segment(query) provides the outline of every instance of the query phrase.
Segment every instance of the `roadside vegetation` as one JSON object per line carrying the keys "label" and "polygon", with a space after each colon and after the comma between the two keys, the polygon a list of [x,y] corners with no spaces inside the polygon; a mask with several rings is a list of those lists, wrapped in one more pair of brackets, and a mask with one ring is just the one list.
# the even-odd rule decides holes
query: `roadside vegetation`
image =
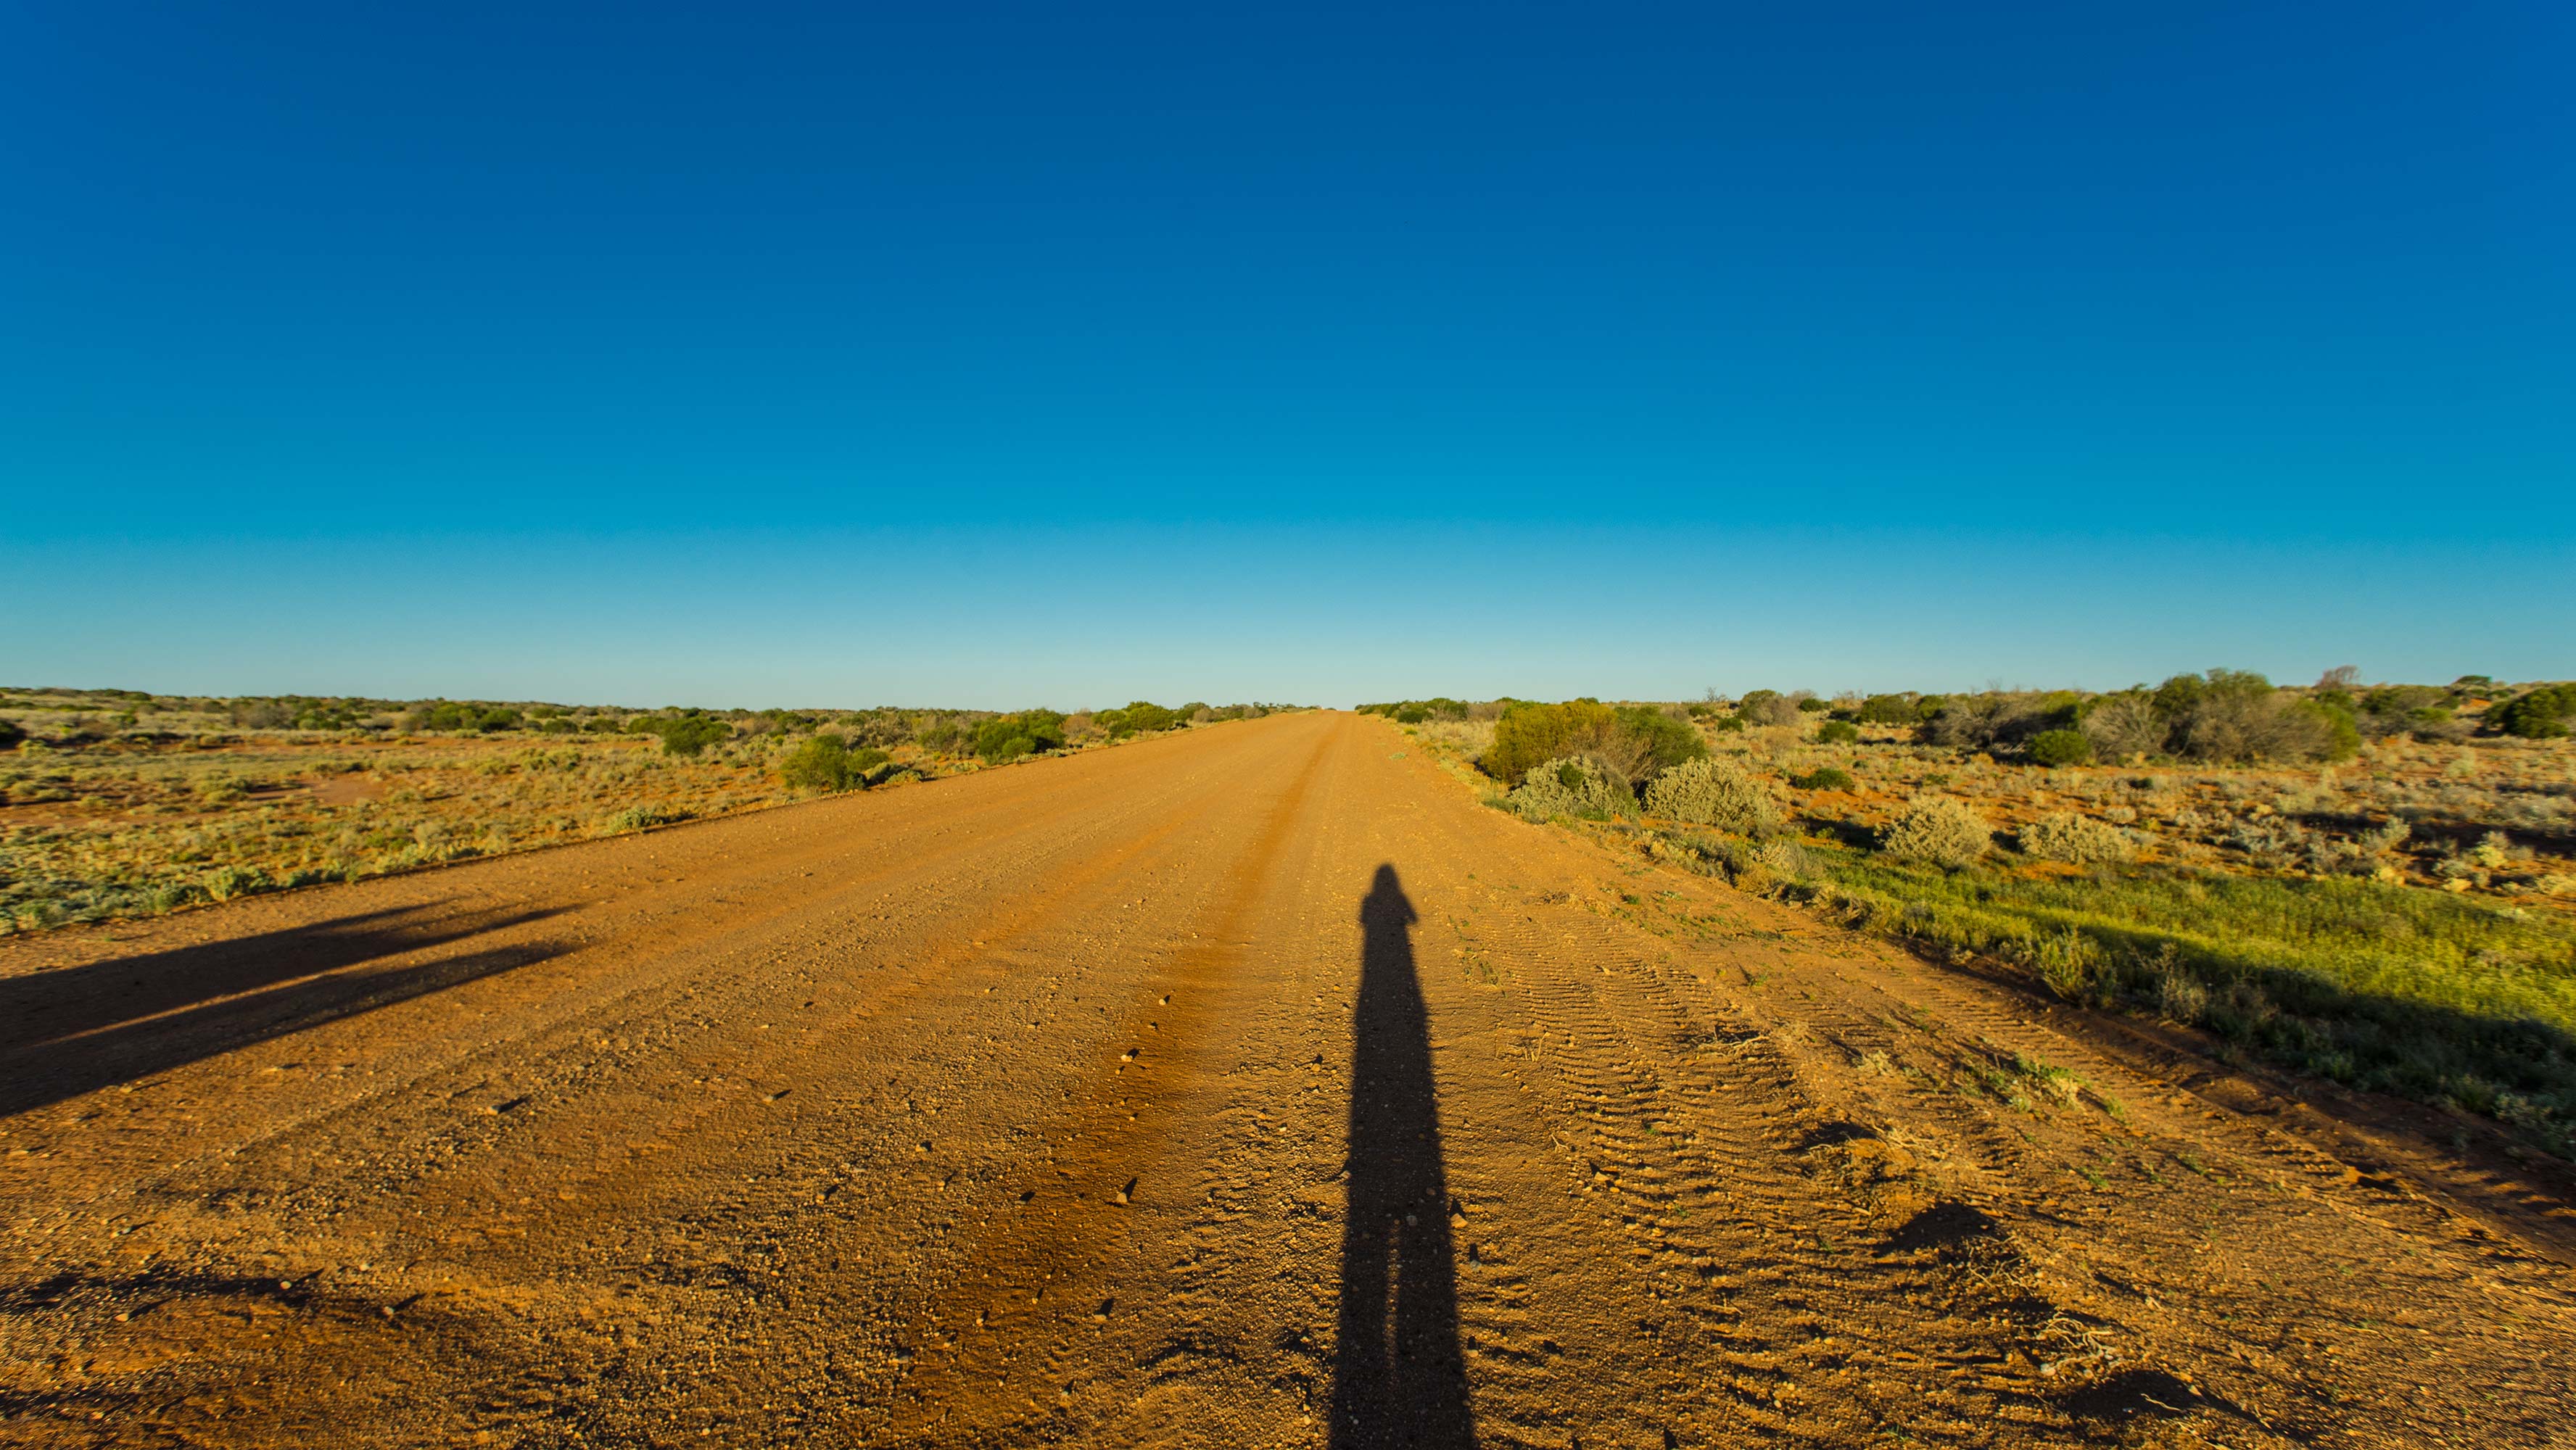
{"label": "roadside vegetation", "polygon": [[[2243,671],[2215,670],[2124,691],[1843,695],[1769,691],[1667,704],[1414,701],[1373,707],[1479,778],[1498,808],[1606,836],[1761,895],[1794,900],[1944,961],[1980,961],[2024,974],[2066,1000],[2204,1032],[2223,1059],[2265,1062],[2498,1120],[2545,1149],[2576,1158],[2576,738],[2576,686],[2465,677],[2447,686],[2364,685],[2348,670],[2290,689]],[[1662,743],[1677,725],[1691,744]]]}
{"label": "roadside vegetation", "polygon": [[131,691],[0,688],[0,935],[71,923],[155,914],[199,903],[610,835],[850,790],[882,788],[1165,731],[1269,714],[1286,706],[1131,705],[1103,712],[921,710],[648,710],[539,703],[298,697],[200,698]]}

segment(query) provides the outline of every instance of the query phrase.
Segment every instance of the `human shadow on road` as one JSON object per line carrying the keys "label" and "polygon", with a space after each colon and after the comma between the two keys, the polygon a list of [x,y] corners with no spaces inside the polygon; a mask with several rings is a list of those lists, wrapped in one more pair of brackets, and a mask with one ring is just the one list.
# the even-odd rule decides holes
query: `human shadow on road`
{"label": "human shadow on road", "polygon": [[118,1083],[141,1080],[196,1060],[446,989],[556,955],[563,945],[547,940],[520,941],[391,967],[379,963],[514,928],[554,915],[552,911],[435,912],[395,910],[359,914],[284,930],[114,959],[0,980],[0,1116],[26,1111]]}
{"label": "human shadow on road", "polygon": [[1354,1041],[1348,1133],[1348,1205],[1344,1236],[1330,1444],[1345,1447],[1405,1446],[1444,1450],[1475,1444],[1458,1329],[1452,1241],[1425,1002],[1418,981],[1409,930],[1418,918],[1391,864],[1381,864],[1360,910],[1363,940],[1360,984],[1354,1005]]}

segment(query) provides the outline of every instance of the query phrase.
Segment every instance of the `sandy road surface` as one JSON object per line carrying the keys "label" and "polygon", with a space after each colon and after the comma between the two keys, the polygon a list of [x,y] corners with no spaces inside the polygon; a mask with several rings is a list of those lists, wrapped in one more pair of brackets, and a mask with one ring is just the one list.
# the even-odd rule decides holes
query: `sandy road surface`
{"label": "sandy road surface", "polygon": [[[2550,1445],[2576,1442],[2576,1330],[2559,1208],[2512,1181],[2358,1169],[2292,1122],[2225,1109],[2226,1082],[2113,1054],[2066,1015],[1710,884],[1488,811],[1380,722],[1317,713],[1237,724],[947,782],[0,948],[0,1441],[52,1444],[1752,1445],[1757,1443]],[[1954,1085],[2018,1051],[2075,1069],[2087,1091],[2018,1106]]]}

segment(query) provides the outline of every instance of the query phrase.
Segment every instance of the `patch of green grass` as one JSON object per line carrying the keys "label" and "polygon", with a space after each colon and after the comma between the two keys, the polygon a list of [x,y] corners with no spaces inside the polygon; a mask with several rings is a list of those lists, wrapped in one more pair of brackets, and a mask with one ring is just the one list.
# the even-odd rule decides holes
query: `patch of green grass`
{"label": "patch of green grass", "polygon": [[2576,927],[2559,919],[2411,886],[2349,878],[2250,877],[2163,868],[2040,877],[1977,869],[1949,873],[1846,850],[1811,848],[1832,883],[1815,894],[1854,922],[1924,944],[1999,957],[2025,966],[2069,1000],[2181,1017],[2260,1057],[2353,1086],[2463,1107],[2518,1127],[2561,1154],[2576,1156]]}

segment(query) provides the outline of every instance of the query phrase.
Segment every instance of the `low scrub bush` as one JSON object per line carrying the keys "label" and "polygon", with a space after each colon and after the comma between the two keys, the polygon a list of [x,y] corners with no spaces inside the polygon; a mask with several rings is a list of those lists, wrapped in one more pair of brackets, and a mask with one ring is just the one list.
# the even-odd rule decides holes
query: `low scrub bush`
{"label": "low scrub bush", "polygon": [[1891,855],[1957,870],[1983,857],[1991,846],[1991,831],[1986,821],[1967,806],[1945,797],[1922,797],[1913,802],[1881,832],[1880,849]]}
{"label": "low scrub bush", "polygon": [[2530,739],[2555,738],[2569,734],[2569,720],[2576,717],[2576,683],[2532,690],[2490,710],[2486,717],[2489,728],[2496,733]]}
{"label": "low scrub bush", "polygon": [[1790,785],[1803,790],[1829,790],[1850,791],[1856,787],[1855,778],[1846,770],[1833,766],[1824,766],[1789,778]]}
{"label": "low scrub bush", "polygon": [[1574,756],[1546,761],[1526,772],[1522,784],[1507,796],[1510,807],[1527,820],[1542,821],[1564,816],[1598,820],[1634,811],[1637,802],[1627,782],[1588,757]]}
{"label": "low scrub bush", "polygon": [[2039,733],[2030,739],[2027,749],[2031,762],[2044,767],[2056,767],[2087,763],[2092,757],[2092,740],[2079,729],[2061,728]]}
{"label": "low scrub bush", "polygon": [[2154,693],[2154,709],[2170,723],[2165,747],[2172,753],[2195,760],[2222,762],[2346,759],[2358,750],[2359,728],[2350,711],[2327,699],[2305,699],[2275,688],[2260,673],[2214,669],[2201,676],[2173,676]]}
{"label": "low scrub bush", "polygon": [[1658,775],[1646,790],[1645,801],[1648,813],[1669,819],[1707,825],[1749,836],[1767,833],[1779,825],[1779,809],[1758,781],[1733,763],[1703,758],[1680,764]]}
{"label": "low scrub bush", "polygon": [[1819,727],[1816,738],[1820,743],[1837,744],[1847,744],[1857,742],[1860,737],[1857,727],[1848,721],[1832,720]]}
{"label": "low scrub bush", "polygon": [[1706,744],[1686,720],[1674,718],[1651,706],[1612,707],[1588,699],[1556,704],[1514,704],[1495,722],[1493,742],[1479,763],[1486,772],[1509,785],[1516,784],[1536,765],[1570,756],[1589,757],[1633,787],[1686,761],[1706,755]]}
{"label": "low scrub bush", "polygon": [[2098,864],[2130,861],[2137,854],[2133,840],[2119,828],[2073,812],[2054,812],[2022,826],[2016,835],[2021,852],[2038,859],[2079,864]]}
{"label": "low scrub bush", "polygon": [[[975,727],[972,736],[972,752],[992,765],[1061,748],[1065,742],[1065,715],[1052,710],[1033,709],[987,719]],[[1102,712],[1095,720],[1112,714],[1131,713],[1137,707],[1130,707],[1130,712]],[[1130,733],[1112,729],[1111,734]]]}
{"label": "low scrub bush", "polygon": [[636,729],[659,736],[666,754],[683,757],[698,757],[710,746],[729,740],[733,734],[728,721],[704,714],[689,714],[679,716],[646,718],[637,722]]}
{"label": "low scrub bush", "polygon": [[1916,700],[1910,696],[1895,694],[1881,694],[1867,697],[1856,710],[1856,719],[1866,723],[1911,725],[1919,722],[1923,717]]}
{"label": "low scrub bush", "polygon": [[837,734],[823,733],[814,736],[791,750],[781,761],[778,772],[782,784],[791,788],[839,792],[853,782],[853,763],[844,741]]}
{"label": "low scrub bush", "polygon": [[2151,698],[2143,693],[2129,692],[2097,698],[2084,712],[2079,727],[2093,756],[2110,762],[2122,762],[2163,751],[2169,723],[2157,712]]}
{"label": "low scrub bush", "polygon": [[1787,726],[1797,724],[1801,716],[1798,700],[1776,691],[1766,689],[1749,692],[1738,701],[1738,715],[1750,725],[1763,726]]}

